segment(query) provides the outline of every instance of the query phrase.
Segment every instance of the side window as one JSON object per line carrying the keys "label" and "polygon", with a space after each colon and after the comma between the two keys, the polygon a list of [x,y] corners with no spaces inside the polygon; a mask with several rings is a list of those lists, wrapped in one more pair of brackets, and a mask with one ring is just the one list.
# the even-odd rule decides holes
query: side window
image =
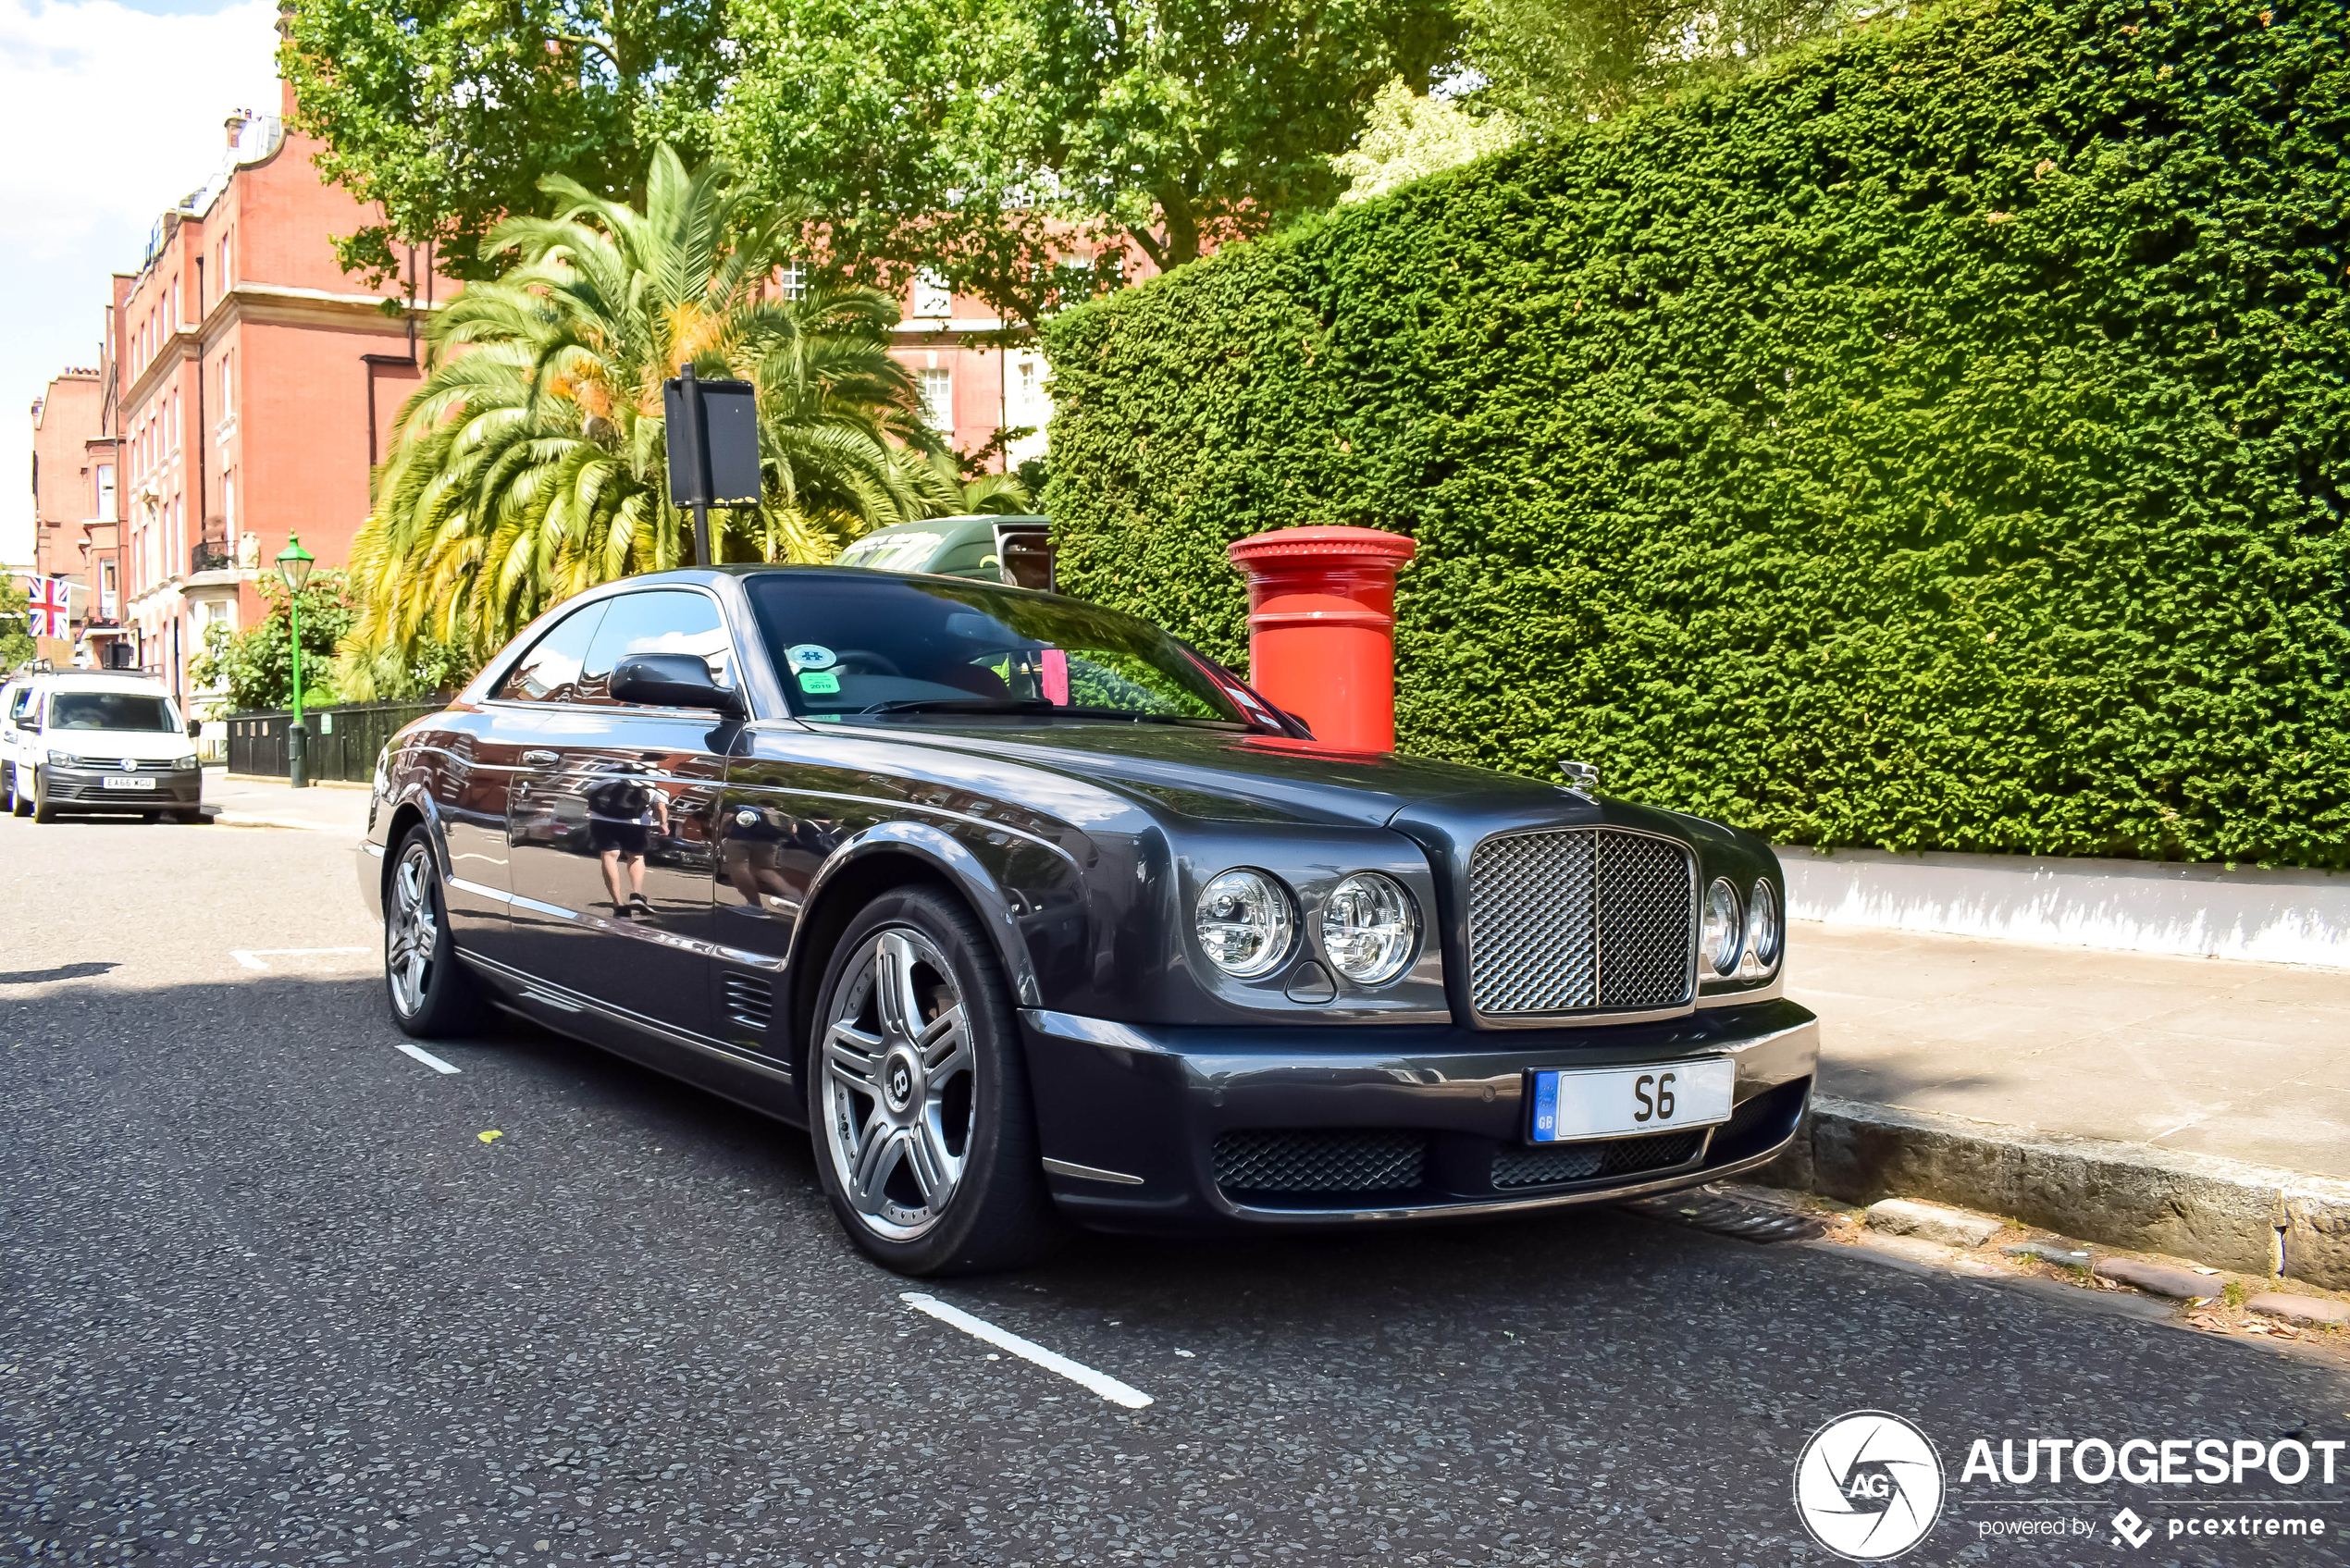
{"label": "side window", "polygon": [[501,682],[492,696],[512,700],[559,702],[575,700],[582,663],[608,604],[600,602],[570,614],[544,634]]}
{"label": "side window", "polygon": [[583,700],[609,701],[608,682],[613,669],[621,658],[638,653],[687,653],[702,658],[719,686],[731,688],[735,682],[733,648],[716,604],[706,596],[690,590],[653,589],[614,599],[587,654],[580,683]]}

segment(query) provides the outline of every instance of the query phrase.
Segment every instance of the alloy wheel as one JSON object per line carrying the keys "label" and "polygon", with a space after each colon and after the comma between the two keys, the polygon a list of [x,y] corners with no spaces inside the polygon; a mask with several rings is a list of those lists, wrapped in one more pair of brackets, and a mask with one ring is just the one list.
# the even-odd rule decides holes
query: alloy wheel
{"label": "alloy wheel", "polygon": [[822,1041],[822,1101],[825,1145],[850,1208],[872,1234],[893,1241],[911,1241],[932,1228],[947,1209],[965,1170],[976,1107],[976,1071],[963,997],[946,958],[926,936],[909,927],[891,925],[868,939],[836,986]]}
{"label": "alloy wheel", "polygon": [[413,1018],[421,1011],[429,996],[439,932],[429,846],[420,840],[411,845],[398,862],[391,880],[391,907],[387,924],[386,965],[393,1003],[403,1016]]}

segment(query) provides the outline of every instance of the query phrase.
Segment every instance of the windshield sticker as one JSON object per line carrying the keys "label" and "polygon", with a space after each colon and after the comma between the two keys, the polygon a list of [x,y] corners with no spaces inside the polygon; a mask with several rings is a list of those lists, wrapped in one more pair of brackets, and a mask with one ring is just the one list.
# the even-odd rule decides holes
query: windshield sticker
{"label": "windshield sticker", "polygon": [[836,662],[836,656],[832,648],[813,644],[794,645],[786,650],[786,659],[794,669],[804,671],[819,671],[828,669]]}
{"label": "windshield sticker", "polygon": [[804,693],[819,695],[836,694],[840,688],[838,674],[828,670],[802,670],[798,676],[800,688]]}

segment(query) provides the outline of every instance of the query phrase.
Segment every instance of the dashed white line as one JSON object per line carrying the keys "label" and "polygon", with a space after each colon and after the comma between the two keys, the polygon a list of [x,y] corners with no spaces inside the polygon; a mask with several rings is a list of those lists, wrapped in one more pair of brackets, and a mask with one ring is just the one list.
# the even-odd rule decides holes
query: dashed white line
{"label": "dashed white line", "polygon": [[909,1305],[1031,1363],[1076,1382],[1105,1400],[1129,1409],[1140,1409],[1155,1403],[1153,1398],[1115,1378],[1039,1346],[1032,1341],[924,1293],[906,1291],[900,1298]]}
{"label": "dashed white line", "polygon": [[268,957],[335,956],[372,952],[373,948],[363,946],[342,946],[337,947],[278,949],[231,950],[230,956],[248,969],[266,971],[269,967],[261,960]]}
{"label": "dashed white line", "polygon": [[449,1075],[457,1075],[463,1070],[450,1063],[410,1043],[397,1042],[395,1047],[402,1053],[439,1073]]}

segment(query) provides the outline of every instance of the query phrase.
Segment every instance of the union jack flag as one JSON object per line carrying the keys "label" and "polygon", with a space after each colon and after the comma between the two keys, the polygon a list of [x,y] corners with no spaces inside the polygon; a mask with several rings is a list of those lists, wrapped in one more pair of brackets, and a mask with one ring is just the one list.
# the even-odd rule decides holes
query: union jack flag
{"label": "union jack flag", "polygon": [[63,639],[70,637],[68,581],[61,576],[25,578],[28,595],[29,632],[31,636]]}

